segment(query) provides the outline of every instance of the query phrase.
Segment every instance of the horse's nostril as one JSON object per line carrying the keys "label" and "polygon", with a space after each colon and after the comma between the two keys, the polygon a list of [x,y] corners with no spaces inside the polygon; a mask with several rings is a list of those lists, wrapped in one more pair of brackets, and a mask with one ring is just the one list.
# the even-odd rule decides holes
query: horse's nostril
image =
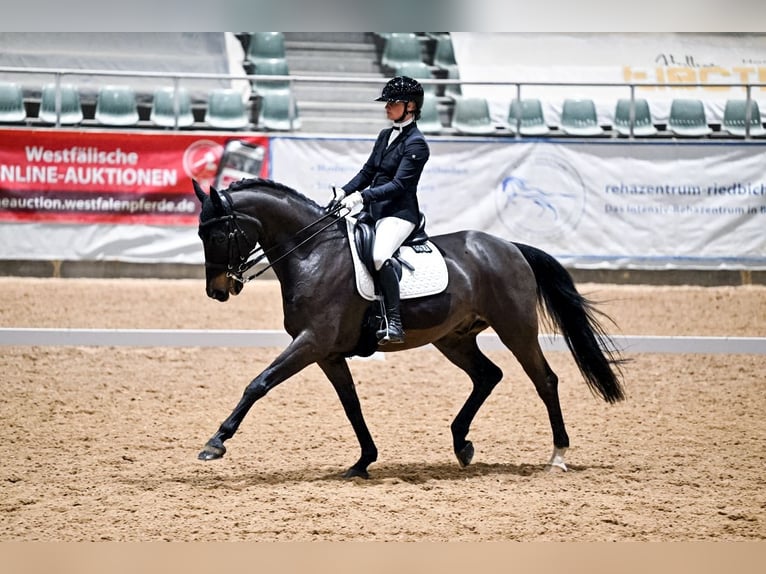
{"label": "horse's nostril", "polygon": [[208,297],[212,298],[219,301],[225,301],[229,298],[229,294],[226,290],[216,289],[208,289],[207,292]]}
{"label": "horse's nostril", "polygon": [[229,294],[228,291],[224,290],[214,290],[213,295],[214,298],[219,301],[225,301],[229,298]]}

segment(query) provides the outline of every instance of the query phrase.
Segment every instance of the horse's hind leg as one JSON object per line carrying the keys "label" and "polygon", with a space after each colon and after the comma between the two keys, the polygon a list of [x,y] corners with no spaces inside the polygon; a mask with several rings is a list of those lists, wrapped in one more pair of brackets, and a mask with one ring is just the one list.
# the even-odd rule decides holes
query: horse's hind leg
{"label": "horse's hind leg", "polygon": [[517,324],[509,328],[495,326],[498,335],[504,344],[510,349],[534,384],[537,392],[544,403],[548,414],[553,436],[554,449],[549,464],[550,469],[567,470],[564,460],[564,455],[569,445],[569,438],[566,431],[560,404],[558,392],[558,378],[549,365],[542,352],[537,336],[537,329],[520,329]]}
{"label": "horse's hind leg", "polygon": [[474,452],[473,444],[466,439],[473,419],[480,408],[502,377],[502,371],[483,354],[477,344],[476,335],[446,337],[433,343],[435,347],[447,357],[450,361],[469,375],[473,384],[473,388],[465,403],[455,418],[451,426],[454,451],[461,466],[465,467],[471,462]]}

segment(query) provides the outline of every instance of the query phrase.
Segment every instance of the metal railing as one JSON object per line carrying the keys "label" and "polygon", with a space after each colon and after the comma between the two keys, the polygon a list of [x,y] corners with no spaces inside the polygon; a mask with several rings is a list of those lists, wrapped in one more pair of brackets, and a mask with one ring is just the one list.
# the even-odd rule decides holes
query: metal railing
{"label": "metal railing", "polygon": [[[0,74],[51,75],[56,86],[56,127],[60,127],[61,97],[60,88],[63,78],[70,76],[85,76],[133,78],[171,80],[175,90],[174,109],[176,116],[176,128],[179,112],[178,89],[183,81],[204,80],[216,80],[245,81],[250,83],[287,82],[291,97],[289,115],[291,130],[295,119],[295,98],[293,89],[296,83],[334,83],[348,85],[368,84],[380,86],[385,78],[369,77],[364,78],[305,75],[220,74],[181,72],[177,73],[87,69],[36,68],[0,67]],[[754,101],[752,96],[753,88],[766,88],[766,83],[755,82],[739,83],[616,82],[579,82],[480,80],[463,80],[456,78],[440,78],[424,79],[418,78],[419,82],[425,86],[461,86],[509,87],[515,90],[517,100],[521,101],[523,88],[557,87],[570,88],[623,88],[628,90],[630,103],[629,116],[630,138],[634,136],[636,90],[640,88],[670,88],[680,90],[692,88],[743,88],[745,92],[746,107],[745,112],[745,138],[750,137]],[[521,118],[520,113],[516,119],[516,135],[520,134]]]}

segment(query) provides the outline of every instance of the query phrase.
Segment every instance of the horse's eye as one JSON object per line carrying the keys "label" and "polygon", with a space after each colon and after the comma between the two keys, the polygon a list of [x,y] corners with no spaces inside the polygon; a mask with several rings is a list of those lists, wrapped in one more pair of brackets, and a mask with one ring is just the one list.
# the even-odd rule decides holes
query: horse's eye
{"label": "horse's eye", "polygon": [[215,232],[213,233],[212,233],[210,238],[213,243],[219,245],[220,245],[225,243],[227,239],[227,235],[225,233],[221,232]]}

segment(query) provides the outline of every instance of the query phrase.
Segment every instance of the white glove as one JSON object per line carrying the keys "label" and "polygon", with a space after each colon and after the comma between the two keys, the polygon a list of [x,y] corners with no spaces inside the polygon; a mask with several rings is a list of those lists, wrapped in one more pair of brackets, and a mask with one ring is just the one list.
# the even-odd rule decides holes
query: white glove
{"label": "white glove", "polygon": [[363,198],[361,192],[357,191],[347,196],[341,200],[341,204],[346,208],[351,210],[355,207],[363,202]]}

